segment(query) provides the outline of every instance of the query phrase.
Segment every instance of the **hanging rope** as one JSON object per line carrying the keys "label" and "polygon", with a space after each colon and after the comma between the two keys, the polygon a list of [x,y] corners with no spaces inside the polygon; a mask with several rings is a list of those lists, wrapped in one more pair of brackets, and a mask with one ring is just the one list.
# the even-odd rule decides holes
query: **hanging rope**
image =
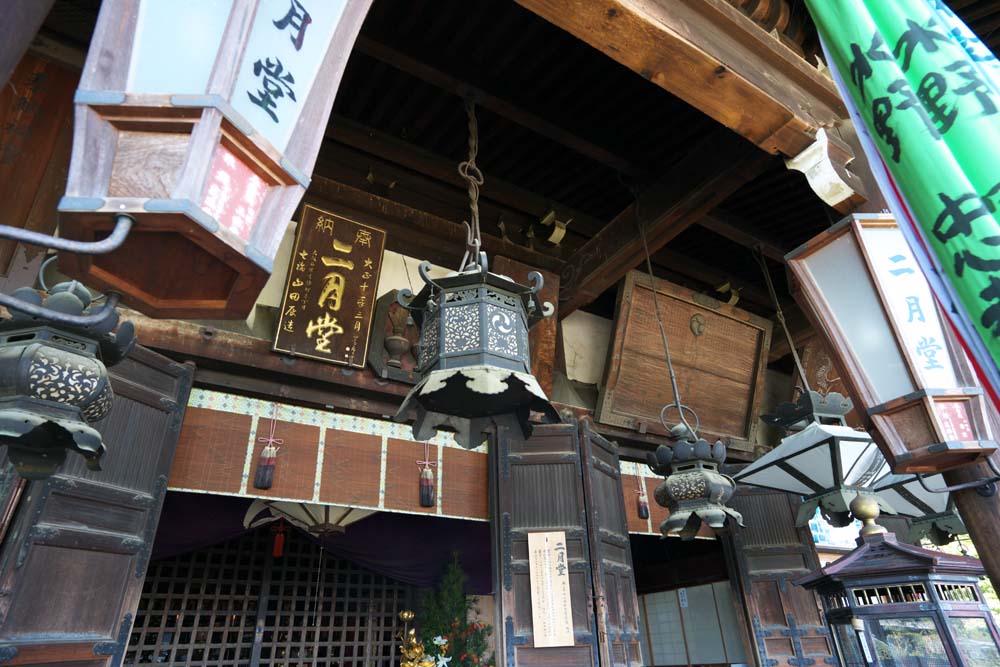
{"label": "hanging rope", "polygon": [[[700,424],[697,415],[692,408],[682,403],[671,357],[663,319],[658,303],[658,294],[645,232],[645,226],[641,218],[639,210],[639,199],[636,195],[634,205],[635,217],[643,247],[645,259],[651,290],[653,295],[654,311],[660,333],[668,369],[674,402],[664,405],[660,412],[659,418],[665,429],[670,430],[665,421],[664,414],[670,407],[676,407],[681,423],[692,436],[696,436]],[[684,416],[684,410],[688,410],[695,417],[695,425],[693,429]]]}
{"label": "hanging rope", "polygon": [[480,260],[480,251],[482,244],[480,228],[479,203],[479,191],[484,182],[484,178],[475,161],[478,153],[479,146],[478,125],[475,110],[475,104],[470,100],[466,100],[465,105],[468,117],[469,147],[468,159],[458,164],[458,173],[467,182],[470,202],[470,214],[471,222],[462,222],[466,225],[467,233],[467,247],[460,271],[473,264],[482,268]]}
{"label": "hanging rope", "polygon": [[810,389],[807,378],[792,337],[789,330],[767,266],[766,261],[759,247],[754,247],[751,252],[754,258],[760,267],[764,276],[765,282],[776,311],[776,316],[785,336],[805,392],[810,392]]}

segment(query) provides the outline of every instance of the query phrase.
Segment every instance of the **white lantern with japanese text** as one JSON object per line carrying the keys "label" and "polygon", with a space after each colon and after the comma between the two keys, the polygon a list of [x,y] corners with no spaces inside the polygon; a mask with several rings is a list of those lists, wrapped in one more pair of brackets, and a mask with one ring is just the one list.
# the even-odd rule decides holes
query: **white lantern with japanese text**
{"label": "white lantern with japanese text", "polygon": [[895,473],[927,473],[972,463],[992,453],[996,448],[985,419],[983,397],[964,353],[951,339],[928,285],[893,218],[886,216],[854,214],[788,255],[788,268],[794,280],[793,293],[809,318],[828,341],[851,394],[874,427],[873,434]]}
{"label": "white lantern with japanese text", "polygon": [[121,250],[102,256],[65,255],[59,259],[63,271],[96,287],[121,291],[126,302],[153,316],[212,318],[245,317],[271,270],[276,250],[309,181],[343,70],[371,0],[104,0],[77,93],[73,153],[66,193],[60,204],[60,234],[83,241],[100,237],[123,212],[137,222]]}

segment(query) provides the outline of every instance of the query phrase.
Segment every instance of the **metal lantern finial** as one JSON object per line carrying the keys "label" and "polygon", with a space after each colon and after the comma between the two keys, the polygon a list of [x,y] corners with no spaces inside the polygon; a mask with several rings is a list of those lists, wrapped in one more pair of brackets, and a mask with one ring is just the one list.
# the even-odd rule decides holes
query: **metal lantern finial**
{"label": "metal lantern finial", "polygon": [[21,477],[39,480],[53,474],[65,459],[67,450],[83,455],[90,470],[100,470],[100,459],[106,450],[101,435],[90,425],[102,419],[110,412],[114,396],[106,366],[113,366],[127,355],[135,343],[132,322],[125,322],[112,334],[119,319],[115,309],[118,295],[110,296],[103,307],[94,309],[89,291],[74,281],[56,285],[45,297],[29,287],[17,290],[12,294],[20,306],[8,305],[11,317],[0,323],[0,445],[6,445],[8,457]]}
{"label": "metal lantern finial", "polygon": [[417,413],[412,432],[417,440],[430,439],[439,427],[455,430],[457,442],[467,448],[474,448],[484,441],[484,430],[491,422],[504,423],[527,438],[531,433],[530,412],[541,412],[546,423],[561,421],[530,369],[528,329],[555,310],[550,303],[541,303],[538,294],[544,282],[540,272],[529,273],[530,287],[519,284],[509,277],[490,272],[486,253],[482,251],[478,204],[479,188],[485,180],[474,161],[478,152],[478,130],[473,104],[466,103],[469,120],[469,159],[459,165],[459,174],[467,181],[470,199],[471,224],[467,222],[468,235],[466,252],[459,270],[437,280],[429,277],[430,263],[422,262],[418,270],[425,285],[415,297],[406,288],[399,293],[398,302],[410,311],[421,329],[417,371],[423,376],[404,401],[394,419],[403,422],[412,407]]}

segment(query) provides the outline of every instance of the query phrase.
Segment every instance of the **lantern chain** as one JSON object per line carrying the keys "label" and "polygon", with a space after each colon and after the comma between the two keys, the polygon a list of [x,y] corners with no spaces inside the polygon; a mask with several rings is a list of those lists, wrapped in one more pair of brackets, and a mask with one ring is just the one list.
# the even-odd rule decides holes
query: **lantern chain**
{"label": "lantern chain", "polygon": [[[653,299],[655,317],[659,328],[662,343],[668,368],[668,373],[675,402],[664,405],[660,412],[660,420],[664,427],[669,431],[663,416],[669,407],[676,407],[681,423],[692,437],[696,436],[700,421],[694,410],[682,403],[670,352],[663,319],[658,302],[658,293],[652,268],[650,253],[647,242],[644,225],[639,211],[639,196],[634,190],[635,199],[634,208],[636,221],[643,246],[645,261],[650,283]],[[688,410],[695,417],[695,425],[693,429],[684,416],[684,410]]]}
{"label": "lantern chain", "polygon": [[788,328],[786,320],[774,287],[773,282],[764,257],[759,247],[754,247],[751,251],[755,260],[761,268],[769,294],[776,311],[776,317],[781,327],[787,342],[805,392],[809,393],[811,391],[805,371],[799,356],[792,336]]}
{"label": "lantern chain", "polygon": [[458,173],[467,182],[470,205],[470,222],[463,221],[467,230],[467,247],[460,271],[473,264],[483,269],[480,254],[482,243],[480,227],[479,204],[479,191],[484,182],[484,176],[476,164],[479,146],[478,124],[475,111],[475,105],[473,101],[466,99],[465,106],[468,118],[468,140],[469,150],[468,159],[458,164]]}

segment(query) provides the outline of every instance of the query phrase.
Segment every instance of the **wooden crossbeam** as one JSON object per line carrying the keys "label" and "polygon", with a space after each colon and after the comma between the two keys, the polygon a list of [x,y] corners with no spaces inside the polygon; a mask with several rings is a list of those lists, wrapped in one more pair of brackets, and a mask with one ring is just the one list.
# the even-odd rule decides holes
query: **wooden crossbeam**
{"label": "wooden crossbeam", "polygon": [[479,88],[472,84],[390,47],[362,33],[355,42],[355,50],[409,74],[429,84],[447,91],[461,98],[474,99],[476,103],[498,115],[565,146],[595,161],[631,177],[640,176],[641,170],[625,158],[574,133],[530,111]]}
{"label": "wooden crossbeam", "polygon": [[517,0],[518,3],[577,37],[695,107],[767,151],[793,157],[812,144],[820,127],[831,127],[848,114],[831,80],[725,0],[609,0],[601,3],[582,0]]}
{"label": "wooden crossbeam", "polygon": [[562,272],[559,315],[563,317],[591,301],[622,278],[628,271],[642,263],[644,255],[643,245],[638,232],[637,219],[643,220],[649,251],[654,253],[717,205],[734,191],[760,173],[772,158],[730,132],[720,128],[695,146],[691,153],[674,165],[653,185],[645,190],[637,202],[628,206],[569,258]]}
{"label": "wooden crossbeam", "polygon": [[765,256],[781,263],[785,262],[784,257],[786,252],[778,242],[767,238],[764,233],[754,229],[741,220],[723,211],[717,209],[705,215],[698,221],[699,225],[731,241],[748,248],[759,248]]}

